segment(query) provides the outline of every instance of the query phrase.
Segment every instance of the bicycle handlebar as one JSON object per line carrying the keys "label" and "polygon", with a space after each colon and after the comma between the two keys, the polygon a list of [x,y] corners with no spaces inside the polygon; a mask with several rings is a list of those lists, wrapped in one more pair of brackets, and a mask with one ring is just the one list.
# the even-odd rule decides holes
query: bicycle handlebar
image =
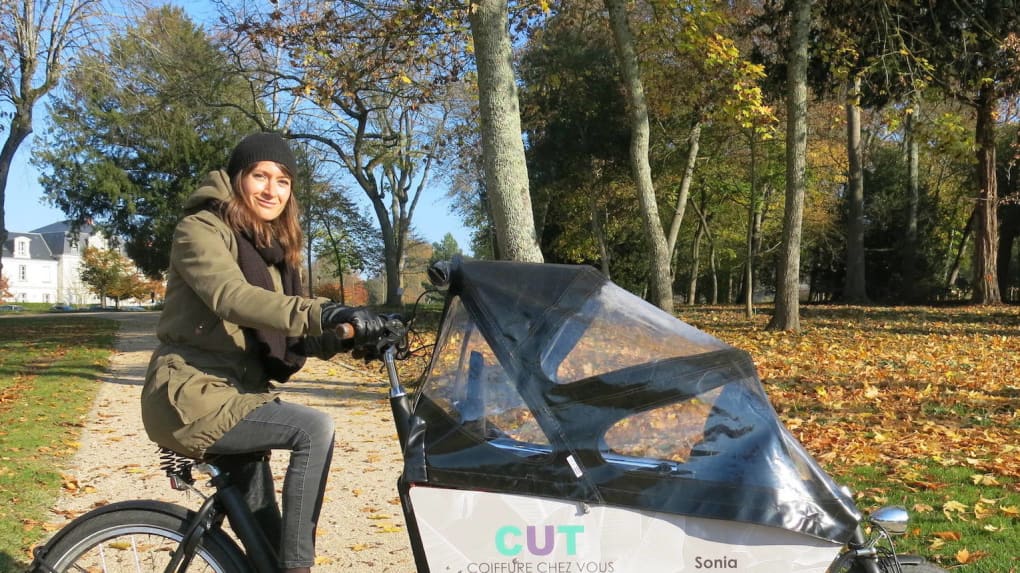
{"label": "bicycle handlebar", "polygon": [[355,329],[353,325],[349,323],[342,323],[336,327],[336,333],[338,337],[342,340],[346,340],[353,339],[355,335]]}
{"label": "bicycle handlebar", "polygon": [[[399,348],[405,341],[408,330],[408,325],[399,315],[384,315],[384,332],[375,343],[368,344],[373,347],[381,354],[388,348]],[[342,340],[350,340],[354,338],[356,333],[354,325],[347,323],[342,323],[336,327],[335,331],[338,337]]]}

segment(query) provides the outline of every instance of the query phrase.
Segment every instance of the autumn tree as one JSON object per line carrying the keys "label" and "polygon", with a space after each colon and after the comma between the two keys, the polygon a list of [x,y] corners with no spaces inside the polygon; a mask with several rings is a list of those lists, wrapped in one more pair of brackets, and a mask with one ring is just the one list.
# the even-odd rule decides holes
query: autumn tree
{"label": "autumn tree", "polygon": [[[367,197],[379,225],[383,246],[387,302],[398,304],[406,250],[417,204],[428,188],[441,157],[439,150],[446,143],[450,101],[446,99],[447,86],[458,78],[463,64],[446,42],[428,41],[434,34],[449,40],[451,32],[445,15],[432,5],[381,0],[370,5],[323,6],[306,10],[295,6],[275,8],[269,13],[252,12],[232,25],[241,35],[234,48],[246,74],[258,74],[266,79],[269,92],[292,98],[293,113],[287,136],[303,140],[340,168],[336,175],[350,177]],[[278,53],[279,61],[267,57]]]}
{"label": "autumn tree", "polygon": [[82,255],[80,271],[80,280],[95,294],[103,301],[107,298],[121,298],[126,291],[130,289],[129,276],[134,274],[132,266],[120,253],[113,249],[101,249],[87,246]]}
{"label": "autumn tree", "polygon": [[86,44],[86,38],[100,10],[100,0],[14,0],[0,3],[0,118],[5,122],[0,127],[0,133],[7,131],[0,152],[0,244],[5,243],[8,235],[5,209],[7,181],[14,156],[20,146],[33,131],[33,118],[35,106],[40,99],[56,87],[71,56]]}
{"label": "autumn tree", "polygon": [[12,296],[12,294],[9,289],[9,282],[8,278],[4,275],[0,275],[0,301],[3,301]]}
{"label": "autumn tree", "polygon": [[133,272],[129,265],[118,279],[107,289],[106,296],[114,299],[118,308],[120,301],[130,299],[147,300],[154,296],[152,285],[154,281],[147,279],[137,272]]}

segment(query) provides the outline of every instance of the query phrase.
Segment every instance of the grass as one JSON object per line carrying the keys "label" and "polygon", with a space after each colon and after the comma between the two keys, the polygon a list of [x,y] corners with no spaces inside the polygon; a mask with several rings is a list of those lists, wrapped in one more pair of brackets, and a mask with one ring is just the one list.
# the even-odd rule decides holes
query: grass
{"label": "grass", "polygon": [[46,511],[60,493],[62,481],[61,470],[76,450],[83,417],[88,412],[98,387],[97,382],[107,367],[118,323],[111,320],[64,316],[60,317],[8,317],[0,320],[0,572],[23,571],[31,558],[30,550],[48,534],[42,528]]}

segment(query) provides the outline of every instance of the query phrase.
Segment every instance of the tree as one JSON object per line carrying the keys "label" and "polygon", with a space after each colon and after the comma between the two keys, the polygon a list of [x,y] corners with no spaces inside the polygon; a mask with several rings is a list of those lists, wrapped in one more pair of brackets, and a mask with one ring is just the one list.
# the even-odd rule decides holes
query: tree
{"label": "tree", "polygon": [[[375,255],[382,249],[382,239],[379,232],[370,223],[368,217],[360,213],[344,188],[322,182],[312,184],[302,203],[309,223],[307,235],[310,265],[313,258],[318,261],[321,269],[329,269],[329,275],[337,280],[336,294],[342,298],[333,299],[350,305],[345,297],[349,289],[346,280],[353,273],[362,271],[372,273],[380,271]],[[315,288],[310,286],[309,292],[316,292]],[[309,282],[314,274],[309,272]]]}
{"label": "tree", "polygon": [[1020,77],[1017,73],[1020,52],[1010,47],[1020,26],[1020,12],[1013,1],[981,0],[960,2],[935,0],[921,10],[911,7],[901,15],[909,32],[923,41],[912,44],[914,59],[931,71],[931,80],[947,94],[972,107],[975,113],[976,174],[974,245],[974,283],[973,302],[981,304],[998,304],[1003,300],[999,289],[997,264],[999,235],[998,220],[999,194],[996,167],[996,127],[1000,104],[1004,98],[1015,96],[1020,88]]}
{"label": "tree", "polygon": [[668,312],[673,312],[673,295],[670,271],[670,255],[667,249],[666,238],[659,218],[657,202],[648,159],[649,134],[648,113],[638,62],[623,0],[605,0],[617,49],[627,99],[631,130],[630,156],[632,169],[646,231],[652,252],[650,272],[653,302],[660,308]]}
{"label": "tree", "polygon": [[451,233],[446,233],[440,242],[436,242],[432,243],[433,252],[428,262],[430,265],[435,262],[449,260],[462,252],[456,240]]}
{"label": "tree", "polygon": [[127,278],[134,274],[130,264],[120,253],[112,249],[100,249],[92,247],[87,247],[82,254],[80,273],[80,278],[83,284],[87,285],[94,294],[98,295],[102,302],[109,297],[120,299],[131,288]]}
{"label": "tree", "polygon": [[3,275],[0,275],[0,301],[3,301],[12,296],[12,294],[9,289],[9,281],[7,277]]}
{"label": "tree", "polygon": [[68,58],[81,47],[100,6],[100,0],[8,0],[0,4],[0,118],[7,119],[6,126],[0,125],[0,133],[6,128],[6,137],[0,150],[0,244],[5,243],[8,237],[5,208],[7,180],[14,156],[20,146],[32,132],[34,107],[39,100],[57,86]]}
{"label": "tree", "polygon": [[807,78],[808,44],[811,22],[811,0],[789,0],[787,4],[792,17],[788,50],[789,60],[787,75],[787,171],[786,196],[783,226],[783,238],[777,274],[775,312],[767,327],[771,330],[799,332],[800,256],[802,224],[804,207],[807,141]]}
{"label": "tree", "polygon": [[139,21],[109,38],[108,53],[87,55],[68,74],[66,87],[51,106],[50,128],[37,147],[35,161],[45,174],[40,180],[47,197],[78,225],[90,221],[111,236],[123,237],[127,254],[147,276],[157,278],[167,269],[173,229],[181,214],[183,203],[207,173],[225,165],[230,148],[256,125],[236,109],[246,104],[246,83],[237,77],[224,76],[225,58],[205,34],[176,7],[147,11]]}
{"label": "tree", "polygon": [[508,9],[506,0],[471,0],[468,19],[474,42],[478,77],[483,167],[486,191],[495,228],[499,250],[504,259],[542,263],[544,258],[539,247],[533,215],[523,143],[517,89],[512,66],[513,59],[508,31]]}

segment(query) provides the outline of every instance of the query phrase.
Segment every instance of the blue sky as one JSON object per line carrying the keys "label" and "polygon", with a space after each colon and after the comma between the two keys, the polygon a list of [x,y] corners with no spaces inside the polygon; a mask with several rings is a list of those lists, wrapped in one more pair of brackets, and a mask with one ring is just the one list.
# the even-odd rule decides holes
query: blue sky
{"label": "blue sky", "polygon": [[[39,171],[29,163],[35,137],[29,136],[18,150],[14,158],[6,187],[5,220],[6,228],[10,231],[27,232],[64,219],[64,214],[60,210],[44,204],[42,187],[38,184]],[[462,250],[469,251],[470,233],[457,216],[450,213],[450,202],[445,196],[445,188],[430,188],[420,200],[416,208],[413,225],[418,234],[430,242],[440,242],[447,232],[452,233]],[[167,3],[180,5],[198,22],[215,17],[215,11],[210,3],[178,0]],[[37,104],[33,128],[38,132],[43,132],[46,123],[45,100]],[[368,201],[361,192],[356,191],[352,194],[367,207]]]}

